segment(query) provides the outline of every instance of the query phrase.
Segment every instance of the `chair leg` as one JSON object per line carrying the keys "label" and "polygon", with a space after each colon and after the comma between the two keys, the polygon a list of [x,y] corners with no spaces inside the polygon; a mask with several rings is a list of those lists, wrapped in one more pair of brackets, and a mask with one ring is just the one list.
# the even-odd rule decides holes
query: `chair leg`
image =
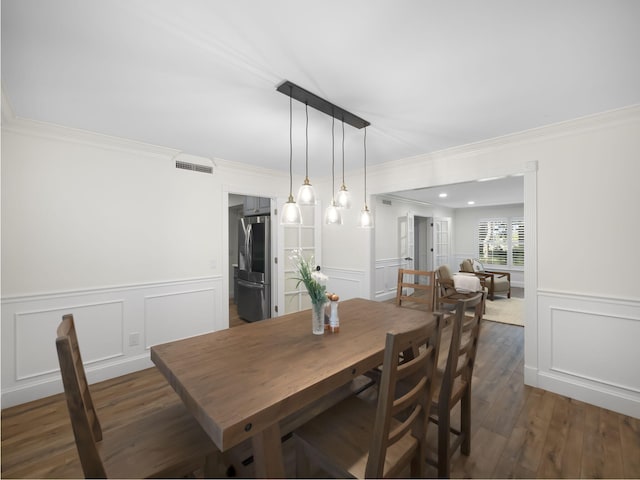
{"label": "chair leg", "polygon": [[311,471],[309,458],[305,448],[301,441],[299,439],[295,439],[295,464],[296,478],[310,478],[310,473]]}
{"label": "chair leg", "polygon": [[210,454],[205,457],[204,472],[204,478],[216,478],[221,477],[226,470],[227,469],[224,462],[222,454],[218,450],[214,453]]}
{"label": "chair leg", "polygon": [[467,456],[470,455],[471,443],[471,391],[468,387],[461,399],[461,435],[463,435],[461,446],[461,453]]}
{"label": "chair leg", "polygon": [[450,472],[450,411],[446,408],[440,408],[438,414],[438,449],[437,453],[438,461],[438,478],[450,478]]}
{"label": "chair leg", "polygon": [[411,478],[424,478],[424,472],[425,456],[421,455],[421,450],[419,447],[411,460],[410,469]]}

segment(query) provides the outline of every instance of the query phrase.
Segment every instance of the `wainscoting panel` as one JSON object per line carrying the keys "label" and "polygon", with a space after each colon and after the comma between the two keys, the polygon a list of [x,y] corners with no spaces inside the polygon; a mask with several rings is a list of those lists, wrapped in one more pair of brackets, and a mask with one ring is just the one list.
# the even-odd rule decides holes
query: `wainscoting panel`
{"label": "wainscoting panel", "polygon": [[388,300],[396,296],[398,276],[398,269],[403,268],[407,268],[407,262],[400,258],[376,260],[375,265],[375,300],[382,301]]}
{"label": "wainscoting panel", "polygon": [[147,335],[145,341],[146,348],[150,348],[151,346],[181,338],[186,338],[215,330],[214,320],[215,316],[215,293],[214,289],[179,292],[145,297],[145,331]]}
{"label": "wainscoting panel", "polygon": [[86,365],[123,356],[123,301],[112,302],[70,307],[63,309],[53,309],[31,312],[23,312],[15,314],[16,350],[16,369],[15,378],[19,381],[47,374],[58,370],[58,362],[55,341],[57,328],[64,314],[73,314],[79,343],[83,348],[83,360]]}
{"label": "wainscoting panel", "polygon": [[2,408],[63,392],[55,346],[56,330],[64,314],[73,313],[89,384],[153,366],[150,360],[149,347],[154,344],[191,336],[228,327],[228,318],[222,318],[222,277],[205,278],[36,295],[2,298],[1,336]]}
{"label": "wainscoting panel", "polygon": [[345,269],[329,267],[323,267],[323,272],[327,275],[329,279],[327,283],[327,291],[338,294],[341,301],[353,298],[368,298],[368,294],[363,290],[364,280],[364,272],[360,270]]}
{"label": "wainscoting panel", "polygon": [[538,375],[540,387],[628,415],[640,418],[640,377],[638,370],[640,363],[640,350],[637,345],[640,334],[640,301],[546,292],[538,292],[539,365]]}

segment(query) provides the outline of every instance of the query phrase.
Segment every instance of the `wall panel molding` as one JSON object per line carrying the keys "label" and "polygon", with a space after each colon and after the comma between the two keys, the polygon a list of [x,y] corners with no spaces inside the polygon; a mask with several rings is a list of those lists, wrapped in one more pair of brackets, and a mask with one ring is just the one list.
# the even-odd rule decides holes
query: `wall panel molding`
{"label": "wall panel molding", "polygon": [[73,314],[79,341],[83,348],[83,360],[86,366],[124,356],[123,333],[124,324],[123,313],[123,300],[119,299],[112,301],[80,304],[41,310],[16,312],[14,316],[15,346],[15,379],[19,381],[41,376],[57,371],[57,354],[55,350],[55,333],[63,315]]}
{"label": "wall panel molding", "polygon": [[324,266],[323,271],[329,278],[327,286],[327,290],[335,293],[339,296],[341,300],[346,300],[352,298],[369,298],[364,288],[365,282],[365,272],[361,270],[339,268],[335,267],[328,267]]}
{"label": "wall panel molding", "polygon": [[73,313],[89,382],[93,383],[154,366],[149,357],[149,348],[153,344],[191,336],[228,327],[228,315],[224,315],[222,294],[223,280],[221,276],[108,287],[83,290],[6,297],[2,299],[2,404],[3,408],[62,392],[55,343],[55,333],[63,314]]}
{"label": "wall panel molding", "polygon": [[640,336],[640,300],[593,296],[563,292],[539,291],[537,300],[539,341],[538,346],[538,386],[567,396],[628,415],[640,418],[640,378],[637,367],[640,363],[640,351],[637,347],[637,340]]}
{"label": "wall panel molding", "polygon": [[397,290],[398,268],[407,268],[407,261],[401,258],[390,258],[386,259],[376,260],[375,265],[375,300],[379,301],[383,301],[395,298]]}

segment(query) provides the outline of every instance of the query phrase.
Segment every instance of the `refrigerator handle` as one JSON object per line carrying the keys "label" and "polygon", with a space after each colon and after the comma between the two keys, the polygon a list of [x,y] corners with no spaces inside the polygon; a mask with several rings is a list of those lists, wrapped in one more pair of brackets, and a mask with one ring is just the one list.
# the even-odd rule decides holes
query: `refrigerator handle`
{"label": "refrigerator handle", "polygon": [[253,271],[253,260],[252,262],[253,251],[252,224],[247,224],[247,233],[245,238],[246,246],[246,253],[248,261],[247,271]]}

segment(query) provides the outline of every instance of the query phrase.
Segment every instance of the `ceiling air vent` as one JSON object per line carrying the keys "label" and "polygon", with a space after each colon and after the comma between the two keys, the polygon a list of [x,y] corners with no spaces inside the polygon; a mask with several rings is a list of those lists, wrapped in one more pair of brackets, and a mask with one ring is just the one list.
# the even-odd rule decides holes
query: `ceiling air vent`
{"label": "ceiling air vent", "polygon": [[382,204],[391,206],[392,204],[391,200],[383,199],[382,202]]}
{"label": "ceiling air vent", "polygon": [[213,168],[212,161],[209,159],[182,154],[179,154],[180,159],[176,158],[175,163],[176,168],[180,169],[189,170],[197,172],[209,174],[213,174]]}

